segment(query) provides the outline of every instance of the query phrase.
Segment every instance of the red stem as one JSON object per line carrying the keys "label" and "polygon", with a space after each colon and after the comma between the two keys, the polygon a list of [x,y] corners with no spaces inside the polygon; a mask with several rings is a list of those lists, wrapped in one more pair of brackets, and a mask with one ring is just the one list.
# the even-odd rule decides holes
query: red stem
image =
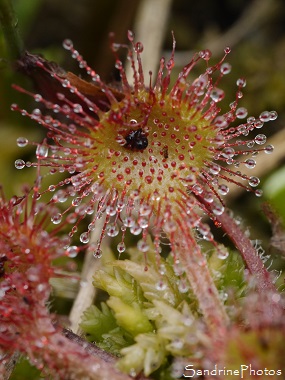
{"label": "red stem", "polygon": [[210,216],[212,215],[212,219],[219,224],[220,224],[222,229],[226,232],[229,237],[241,254],[243,258],[249,272],[254,278],[256,282],[256,287],[259,292],[269,291],[270,292],[275,293],[277,292],[276,288],[272,282],[270,274],[264,265],[262,260],[255,249],[250,240],[245,234],[239,227],[234,220],[227,211],[225,208],[224,212],[220,215],[216,215],[213,211],[211,204],[207,203],[202,197],[196,194],[196,198],[201,205]]}
{"label": "red stem", "polygon": [[221,224],[221,228],[224,230],[240,252],[251,275],[253,275],[256,281],[256,285],[257,289],[261,292],[266,291],[276,292],[276,289],[272,281],[270,274],[263,264],[262,260],[255,249],[250,240],[235,222],[226,210],[225,210],[222,215],[216,216],[216,220]]}

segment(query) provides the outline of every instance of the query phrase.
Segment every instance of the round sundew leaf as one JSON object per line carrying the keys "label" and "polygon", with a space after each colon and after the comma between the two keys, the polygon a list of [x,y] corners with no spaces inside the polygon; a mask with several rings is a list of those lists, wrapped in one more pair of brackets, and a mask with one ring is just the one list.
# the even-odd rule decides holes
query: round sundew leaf
{"label": "round sundew leaf", "polygon": [[[90,211],[98,201],[99,206],[92,216],[90,231],[95,228],[96,221],[107,215],[106,224],[98,241],[98,253],[104,236],[116,237],[118,231],[114,225],[120,219],[124,220],[125,230],[121,230],[122,240],[117,245],[117,252],[122,253],[126,248],[124,241],[126,228],[135,236],[156,225],[155,238],[159,242],[162,230],[172,239],[182,227],[181,220],[187,220],[186,234],[193,228],[203,232],[203,239],[213,241],[213,235],[203,226],[196,209],[201,208],[215,222],[225,209],[222,197],[228,192],[225,182],[232,182],[260,196],[260,191],[256,188],[260,180],[253,174],[249,177],[236,169],[237,159],[247,144],[247,153],[269,149],[263,146],[267,138],[262,134],[257,134],[255,140],[240,140],[255,128],[260,128],[265,122],[276,119],[276,113],[267,111],[261,114],[262,121],[253,117],[248,118],[240,125],[236,125],[239,118],[245,118],[248,111],[239,105],[241,89],[247,84],[243,78],[238,79],[235,97],[224,114],[220,102],[224,101],[224,91],[222,87],[222,77],[229,71],[229,65],[224,62],[231,49],[226,49],[220,61],[210,66],[211,53],[207,50],[196,53],[173,82],[175,59],[175,39],[173,39],[173,49],[169,60],[161,59],[156,82],[149,86],[145,85],[141,54],[143,50],[141,43],[135,43],[129,34],[128,56],[133,72],[133,80],[129,82],[117,52],[118,48],[127,46],[118,44],[112,46],[121,79],[121,87],[118,91],[107,85],[87,63],[68,39],[63,46],[86,72],[91,81],[83,80],[71,73],[66,73],[57,66],[38,56],[27,53],[21,63],[36,70],[40,79],[45,77],[45,86],[41,87],[43,94],[33,94],[18,86],[14,86],[18,91],[31,95],[42,110],[27,111],[14,104],[12,109],[42,124],[48,131],[48,139],[37,145],[37,156],[40,161],[39,166],[49,167],[51,175],[56,172],[65,173],[69,176],[62,184],[70,184],[73,208],[83,204]],[[139,251],[145,255],[150,247],[142,238],[138,244]],[[202,74],[193,80],[192,69],[198,65],[202,65]],[[77,223],[71,229],[70,238],[77,232],[79,221],[85,217],[81,214]],[[88,244],[89,233],[82,231],[80,241]],[[49,191],[56,191],[62,183],[50,185]],[[255,167],[253,159],[245,161],[248,167]],[[160,253],[160,244],[156,244],[156,253]],[[21,161],[17,161],[18,169],[24,165]],[[49,115],[44,114],[44,108],[51,111]],[[148,206],[148,213],[140,210]],[[26,163],[25,167],[37,164]],[[128,216],[123,215],[128,209]]]}

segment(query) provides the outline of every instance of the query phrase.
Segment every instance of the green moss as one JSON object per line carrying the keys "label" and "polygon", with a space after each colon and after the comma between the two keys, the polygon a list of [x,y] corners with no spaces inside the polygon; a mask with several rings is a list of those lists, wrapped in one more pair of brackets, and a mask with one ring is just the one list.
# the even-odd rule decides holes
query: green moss
{"label": "green moss", "polygon": [[107,292],[110,296],[106,303],[101,303],[101,307],[92,306],[85,312],[82,320],[81,327],[90,340],[96,341],[97,345],[108,351],[121,357],[117,365],[122,371],[133,374],[142,371],[147,375],[155,373],[156,378],[163,379],[166,372],[170,378],[169,358],[182,355],[186,356],[191,355],[195,348],[190,337],[195,335],[196,323],[193,314],[197,314],[196,305],[194,298],[189,291],[185,292],[179,291],[180,282],[182,277],[184,285],[189,289],[189,285],[182,275],[175,274],[172,257],[165,259],[161,258],[159,265],[151,241],[147,241],[151,248],[148,254],[148,269],[145,271],[145,262],[135,250],[130,250],[131,260],[112,260],[104,264],[103,269],[98,270],[94,276],[94,286]]}

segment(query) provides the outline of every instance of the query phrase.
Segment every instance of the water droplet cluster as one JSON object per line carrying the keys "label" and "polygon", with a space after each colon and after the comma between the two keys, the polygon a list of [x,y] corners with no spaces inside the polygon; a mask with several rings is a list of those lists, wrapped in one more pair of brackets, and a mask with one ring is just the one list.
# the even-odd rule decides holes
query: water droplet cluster
{"label": "water droplet cluster", "polygon": [[[123,65],[118,56],[120,44],[112,43],[112,49],[116,59],[116,67],[120,73],[122,87],[120,91],[108,87],[75,49],[71,40],[65,40],[63,46],[89,75],[92,82],[82,84],[82,80],[72,75],[60,75],[41,60],[36,64],[62,86],[62,92],[57,94],[58,103],[51,102],[39,94],[32,94],[18,87],[19,91],[29,94],[37,102],[52,112],[45,116],[38,108],[29,113],[14,103],[11,108],[36,121],[47,129],[49,139],[37,144],[36,153],[38,164],[26,163],[20,159],[16,160],[15,165],[17,169],[35,165],[49,166],[51,174],[65,171],[68,175],[67,179],[49,187],[48,192],[55,192],[49,204],[72,202],[65,211],[52,214],[52,223],[59,224],[65,216],[66,223],[74,224],[68,236],[72,237],[77,231],[79,222],[87,216],[91,217],[88,229],[79,236],[82,244],[89,244],[91,232],[96,228],[97,221],[105,215],[101,236],[94,246],[94,257],[101,257],[100,246],[105,235],[114,237],[121,233],[122,239],[117,247],[119,254],[125,251],[124,237],[128,229],[132,235],[139,236],[138,249],[143,253],[148,252],[147,233],[152,225],[158,253],[160,234],[163,229],[170,238],[181,228],[181,219],[188,229],[196,229],[204,239],[213,241],[213,236],[208,226],[202,223],[199,210],[203,210],[214,220],[225,211],[223,197],[230,191],[227,182],[232,182],[260,196],[262,191],[255,189],[260,182],[257,177],[244,175],[240,169],[242,165],[252,170],[256,164],[254,157],[263,150],[268,155],[274,150],[271,145],[266,145],[266,135],[259,133],[252,138],[254,131],[277,117],[276,111],[263,111],[258,118],[248,116],[247,109],[238,105],[247,82],[241,77],[236,82],[237,88],[235,98],[226,113],[221,114],[219,106],[225,95],[220,86],[221,79],[231,71],[231,66],[225,60],[231,49],[226,48],[224,57],[210,67],[211,54],[207,49],[196,54],[182,70],[171,88],[170,79],[175,62],[175,40],[170,60],[161,59],[156,81],[146,88],[141,60],[142,44],[134,42],[133,35],[128,33],[130,45],[127,57],[133,69],[133,84],[127,81]],[[194,80],[189,79],[192,68],[204,61],[206,65],[204,72]],[[17,139],[18,146],[23,147],[30,143],[23,136]],[[88,85],[88,94],[99,94],[99,101],[92,99],[84,90]]]}
{"label": "water droplet cluster", "polygon": [[[29,324],[33,323],[33,329],[36,324],[35,319],[46,318],[44,326],[48,323],[48,312],[46,305],[51,293],[50,278],[55,274],[55,268],[52,264],[53,260],[64,256],[66,244],[70,244],[67,236],[59,237],[49,233],[45,230],[49,217],[54,214],[54,210],[46,208],[44,204],[37,201],[34,195],[32,203],[26,193],[21,197],[14,197],[9,201],[5,200],[3,193],[0,198],[0,222],[1,238],[0,242],[1,252],[1,262],[5,261],[9,269],[1,279],[0,286],[1,310],[1,342],[7,342],[10,348],[10,342],[16,340],[19,336],[32,346],[36,347],[40,342],[42,337],[38,330],[31,332]],[[39,178],[32,192],[36,195],[39,188]],[[52,217],[58,222],[56,215]],[[23,315],[27,316],[23,323]],[[21,144],[25,140],[21,138]],[[34,339],[34,343],[30,342]]]}

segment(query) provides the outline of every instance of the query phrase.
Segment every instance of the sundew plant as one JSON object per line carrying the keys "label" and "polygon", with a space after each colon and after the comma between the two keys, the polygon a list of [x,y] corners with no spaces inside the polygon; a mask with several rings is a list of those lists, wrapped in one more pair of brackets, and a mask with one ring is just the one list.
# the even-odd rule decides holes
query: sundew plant
{"label": "sundew plant", "polygon": [[[226,103],[223,84],[231,75],[230,48],[226,47],[220,60],[214,61],[209,50],[196,52],[179,74],[174,74],[176,41],[173,34],[173,49],[169,59],[161,58],[158,73],[146,72],[142,64],[143,44],[129,31],[127,45],[117,43],[112,35],[111,47],[120,80],[115,86],[108,85],[87,62],[68,38],[62,45],[78,63],[84,79],[39,56],[26,52],[17,60],[16,67],[35,80],[41,92],[32,92],[14,83],[15,90],[34,99],[34,109],[25,109],[19,104],[12,104],[11,109],[30,119],[31,128],[43,127],[47,133],[42,141],[31,141],[20,135],[17,140],[18,147],[35,146],[34,162],[20,158],[15,161],[16,170],[29,170],[35,177],[32,187],[25,187],[24,193],[8,199],[1,195],[0,234],[1,257],[0,304],[0,330],[1,370],[4,376],[15,354],[20,352],[34,366],[52,379],[122,379],[136,378],[171,379],[200,375],[204,378],[231,379],[238,373],[245,378],[281,378],[284,373],[284,298],[275,285],[276,279],[267,267],[261,249],[240,225],[226,205],[230,183],[238,186],[258,197],[262,196],[258,177],[254,175],[257,154],[273,154],[273,146],[266,143],[266,131],[277,117],[276,111],[263,111],[257,116],[251,116],[241,102],[246,85],[245,77],[234,78],[235,95],[230,104]],[[79,278],[61,269],[62,263],[86,251],[93,253],[93,260],[101,262],[100,268],[94,271],[93,286],[104,291],[105,299],[88,306],[81,318],[80,326],[84,333],[84,340],[64,329],[58,317],[50,311],[53,277]],[[132,69],[132,80],[128,80],[120,56],[123,49]],[[45,187],[45,178],[59,172],[64,178]],[[215,238],[215,233],[224,230],[226,239]],[[250,176],[243,173],[243,167],[253,169]]]}

